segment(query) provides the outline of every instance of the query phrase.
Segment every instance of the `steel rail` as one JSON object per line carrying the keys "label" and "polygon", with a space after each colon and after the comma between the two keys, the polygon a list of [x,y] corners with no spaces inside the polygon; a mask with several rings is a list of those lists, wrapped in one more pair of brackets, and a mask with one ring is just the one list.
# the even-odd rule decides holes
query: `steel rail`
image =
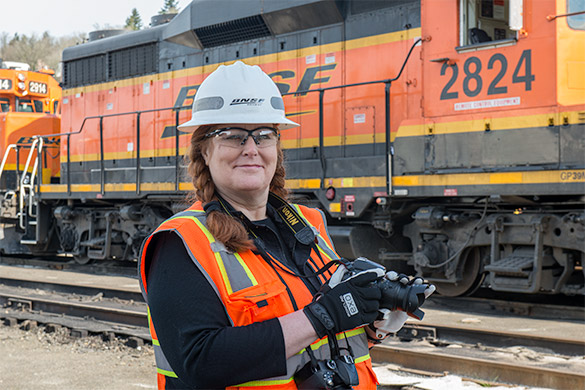
{"label": "steel rail", "polygon": [[408,348],[390,346],[381,344],[376,346],[370,351],[373,361],[379,363],[391,363],[414,369],[422,370],[439,373],[448,372],[452,374],[471,378],[530,386],[572,390],[585,388],[585,374],[572,372],[556,369],[537,367],[490,360],[472,357],[465,357],[425,351],[421,352]]}
{"label": "steel rail", "polygon": [[495,347],[503,348],[512,345],[520,345],[525,347],[546,349],[558,354],[566,356],[583,356],[585,353],[585,340],[574,340],[551,337],[521,334],[516,332],[511,332],[492,330],[473,329],[468,327],[436,324],[426,322],[421,326],[407,323],[398,333],[397,336],[402,339],[433,339],[443,342],[449,342],[471,344],[480,344]]}
{"label": "steel rail", "polygon": [[91,318],[100,321],[105,321],[118,323],[126,325],[148,327],[146,308],[142,310],[115,307],[109,306],[95,302],[74,302],[57,299],[42,298],[29,295],[20,295],[0,292],[0,305],[6,307],[28,311],[55,313],[81,318]]}

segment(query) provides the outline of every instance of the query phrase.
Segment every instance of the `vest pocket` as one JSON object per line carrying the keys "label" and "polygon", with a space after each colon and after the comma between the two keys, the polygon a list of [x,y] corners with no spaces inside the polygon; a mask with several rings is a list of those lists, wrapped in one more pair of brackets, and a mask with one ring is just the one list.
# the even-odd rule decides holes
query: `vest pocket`
{"label": "vest pocket", "polygon": [[231,316],[235,326],[240,326],[249,324],[253,322],[265,321],[288,313],[292,310],[290,302],[287,295],[285,287],[279,280],[261,284],[240,290],[228,296],[229,304],[227,306],[233,308],[235,316]]}

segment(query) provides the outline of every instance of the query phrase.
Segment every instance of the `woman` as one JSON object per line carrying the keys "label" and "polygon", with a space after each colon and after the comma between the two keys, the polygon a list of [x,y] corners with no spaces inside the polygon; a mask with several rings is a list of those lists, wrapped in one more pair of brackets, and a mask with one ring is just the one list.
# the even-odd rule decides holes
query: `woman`
{"label": "woman", "polygon": [[220,388],[255,387],[281,389],[314,388],[313,370],[332,356],[340,356],[343,373],[328,379],[335,384],[345,381],[359,389],[375,388],[377,381],[371,367],[366,334],[362,326],[376,320],[381,292],[372,282],[384,274],[378,267],[323,289],[335,269],[327,265],[337,257],[326,228],[324,215],[319,210],[287,204],[282,151],[279,144],[280,131],[299,125],[285,118],[282,98],[275,84],[259,67],[238,62],[229,66],[221,66],[202,83],[195,97],[191,120],[179,127],[193,132],[189,154],[189,172],[192,176],[197,200],[190,208],[166,221],[145,241],[141,254],[140,276],[143,293],[149,305],[150,323],[157,363],[159,388]]}

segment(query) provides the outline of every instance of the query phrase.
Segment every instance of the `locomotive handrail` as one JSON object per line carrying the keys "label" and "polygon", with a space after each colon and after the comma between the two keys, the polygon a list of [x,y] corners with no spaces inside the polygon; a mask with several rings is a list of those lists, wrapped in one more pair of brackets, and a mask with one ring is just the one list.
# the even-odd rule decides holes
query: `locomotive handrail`
{"label": "locomotive handrail", "polygon": [[[0,180],[5,166],[5,164],[6,162],[11,149],[17,150],[17,144],[11,144],[7,146],[2,162],[0,165]],[[17,161],[17,166],[18,164],[18,159]]]}
{"label": "locomotive handrail", "polygon": [[[24,222],[25,199],[26,195],[26,189],[29,189],[28,195],[29,199],[28,204],[28,212],[31,217],[37,217],[33,213],[33,202],[35,190],[34,189],[34,184],[36,180],[36,176],[39,158],[42,152],[43,142],[43,137],[37,136],[33,136],[33,140],[25,165],[23,174],[20,180],[19,203],[19,224],[22,229],[26,229]],[[35,148],[37,151],[36,161],[33,164],[33,169],[28,179],[28,183],[26,182],[27,178],[27,173]]]}
{"label": "locomotive handrail", "polygon": [[[70,155],[70,136],[82,133],[86,123],[90,120],[99,119],[100,123],[100,193],[103,197],[105,193],[105,172],[103,144],[103,118],[116,117],[128,115],[137,115],[137,141],[136,164],[136,193],[140,195],[140,118],[141,114],[146,113],[172,110],[176,111],[176,121],[175,129],[177,129],[179,118],[179,111],[190,108],[190,106],[174,106],[172,107],[159,108],[144,110],[139,110],[121,113],[91,116],[85,117],[82,122],[79,130],[70,132],[50,134],[41,136],[48,138],[48,137],[67,136],[67,189],[68,195],[71,195],[71,183],[70,168],[71,164]],[[179,132],[176,130],[175,136],[176,140],[175,145],[176,149],[175,184],[176,191],[178,191],[179,185],[179,175],[180,165],[178,161],[179,151]]]}
{"label": "locomotive handrail", "polygon": [[[17,177],[17,184],[21,183],[20,182],[20,172],[19,165],[18,161],[20,161],[20,148],[30,148],[32,145],[21,143],[15,143],[7,146],[5,152],[2,162],[0,165],[0,179],[1,179],[5,166],[7,160],[11,149],[14,149],[16,154],[16,161],[17,161],[15,169]],[[20,188],[16,188],[17,192]]]}
{"label": "locomotive handrail", "polygon": [[282,96],[291,95],[300,95],[312,92],[319,92],[319,157],[321,164],[322,172],[320,188],[324,190],[324,185],[326,174],[326,160],[324,154],[324,140],[323,117],[323,99],[325,91],[344,88],[382,83],[385,84],[385,141],[386,163],[386,184],[387,194],[391,196],[391,180],[390,173],[392,169],[391,147],[390,136],[390,93],[391,83],[399,79],[414,49],[423,39],[418,38],[410,48],[408,53],[397,75],[393,78],[364,82],[347,84],[292,92],[283,93]]}

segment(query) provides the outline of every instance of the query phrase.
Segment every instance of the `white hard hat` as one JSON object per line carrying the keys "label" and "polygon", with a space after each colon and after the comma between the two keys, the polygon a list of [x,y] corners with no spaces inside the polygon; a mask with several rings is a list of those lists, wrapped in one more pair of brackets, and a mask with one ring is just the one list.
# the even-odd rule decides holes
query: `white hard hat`
{"label": "white hard hat", "polygon": [[256,124],[265,123],[278,124],[280,130],[299,126],[298,124],[286,118],[282,96],[276,85],[267,74],[262,71],[260,67],[247,65],[239,60],[230,66],[221,65],[205,79],[198,89],[193,102],[191,120],[178,126],[182,131],[196,131],[201,125],[220,124]]}

